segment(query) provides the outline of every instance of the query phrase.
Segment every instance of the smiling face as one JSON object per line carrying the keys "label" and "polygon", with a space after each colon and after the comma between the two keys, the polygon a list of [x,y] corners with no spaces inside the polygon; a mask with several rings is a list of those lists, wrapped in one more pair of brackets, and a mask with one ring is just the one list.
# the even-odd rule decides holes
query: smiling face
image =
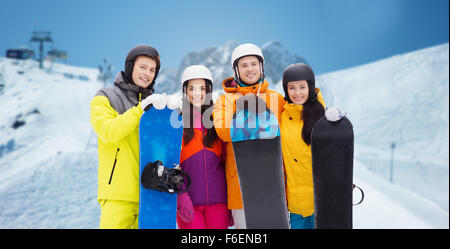
{"label": "smiling face", "polygon": [[241,80],[248,84],[253,84],[258,82],[261,77],[261,72],[260,63],[257,57],[255,56],[246,56],[238,60],[237,64],[238,68],[239,76]]}
{"label": "smiling face", "polygon": [[138,56],[135,61],[132,74],[132,79],[136,85],[143,88],[147,88],[152,82],[155,76],[156,70],[156,61],[146,56]]}
{"label": "smiling face", "polygon": [[308,84],[306,80],[302,80],[300,81],[296,81],[288,82],[287,87],[289,97],[294,104],[301,105],[305,103],[308,100],[309,90]]}
{"label": "smiling face", "polygon": [[188,81],[186,92],[188,99],[193,106],[197,108],[200,108],[204,101],[206,93],[206,83],[204,79],[192,79]]}

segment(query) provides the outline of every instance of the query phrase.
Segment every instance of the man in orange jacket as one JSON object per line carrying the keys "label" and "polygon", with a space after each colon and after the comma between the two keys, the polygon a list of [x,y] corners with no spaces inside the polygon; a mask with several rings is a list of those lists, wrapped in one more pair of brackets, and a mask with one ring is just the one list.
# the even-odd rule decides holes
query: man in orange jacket
{"label": "man in orange jacket", "polygon": [[232,117],[236,110],[236,100],[240,97],[247,94],[254,94],[265,101],[267,106],[275,115],[279,122],[283,107],[285,103],[283,96],[279,93],[268,89],[269,83],[264,80],[264,58],[261,49],[254,44],[246,43],[235,48],[231,57],[231,63],[236,76],[228,78],[223,81],[223,86],[225,93],[219,97],[214,106],[213,115],[215,127],[218,135],[226,144],[226,163],[225,167],[226,171],[227,187],[228,207],[232,212],[235,228],[240,229],[246,228],[242,197],[239,182],[233,148],[230,135],[230,129]]}

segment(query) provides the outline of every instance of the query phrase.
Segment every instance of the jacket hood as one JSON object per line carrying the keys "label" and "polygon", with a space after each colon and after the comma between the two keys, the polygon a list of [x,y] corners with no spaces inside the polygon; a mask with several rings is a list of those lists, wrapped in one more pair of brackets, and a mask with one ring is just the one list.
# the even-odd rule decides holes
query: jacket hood
{"label": "jacket hood", "polygon": [[299,112],[303,111],[303,105],[297,105],[293,103],[290,103],[286,102],[285,106],[284,104],[284,109],[290,113],[293,112]]}
{"label": "jacket hood", "polygon": [[[256,94],[258,91],[259,83],[254,85],[250,86],[243,87],[238,85],[236,81],[235,82],[234,77],[230,77],[230,78],[225,79],[222,83],[223,88],[226,93],[236,93],[238,92],[243,94],[252,93]],[[265,92],[270,84],[265,80],[261,83],[260,90],[260,92]]]}

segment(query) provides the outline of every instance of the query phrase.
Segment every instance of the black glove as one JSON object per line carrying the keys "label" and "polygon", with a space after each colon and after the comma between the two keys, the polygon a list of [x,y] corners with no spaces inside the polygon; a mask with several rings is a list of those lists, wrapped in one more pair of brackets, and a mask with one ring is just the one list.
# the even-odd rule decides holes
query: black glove
{"label": "black glove", "polygon": [[[141,183],[143,187],[149,189],[153,189],[161,192],[176,193],[182,193],[187,192],[191,184],[191,180],[188,174],[183,171],[179,169],[165,167],[159,160],[152,163],[148,163],[145,167],[142,173],[141,178]],[[183,190],[183,186],[186,182],[186,188]]]}

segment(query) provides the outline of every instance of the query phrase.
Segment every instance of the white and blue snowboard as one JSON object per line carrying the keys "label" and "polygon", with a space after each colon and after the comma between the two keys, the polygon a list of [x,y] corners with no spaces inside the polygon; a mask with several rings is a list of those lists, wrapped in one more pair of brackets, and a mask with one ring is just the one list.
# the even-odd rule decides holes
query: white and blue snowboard
{"label": "white and blue snowboard", "polygon": [[[140,177],[142,174],[143,170],[147,164],[160,160],[165,167],[173,168],[175,165],[179,165],[183,129],[181,125],[174,125],[179,127],[174,128],[173,124],[181,124],[181,116],[177,110],[172,110],[166,107],[164,110],[158,110],[152,107],[148,111],[144,112],[140,120],[139,129],[140,157]],[[177,195],[173,193],[161,192],[151,189],[145,189],[140,182],[140,193],[139,210],[138,227],[141,229],[176,229]]]}

